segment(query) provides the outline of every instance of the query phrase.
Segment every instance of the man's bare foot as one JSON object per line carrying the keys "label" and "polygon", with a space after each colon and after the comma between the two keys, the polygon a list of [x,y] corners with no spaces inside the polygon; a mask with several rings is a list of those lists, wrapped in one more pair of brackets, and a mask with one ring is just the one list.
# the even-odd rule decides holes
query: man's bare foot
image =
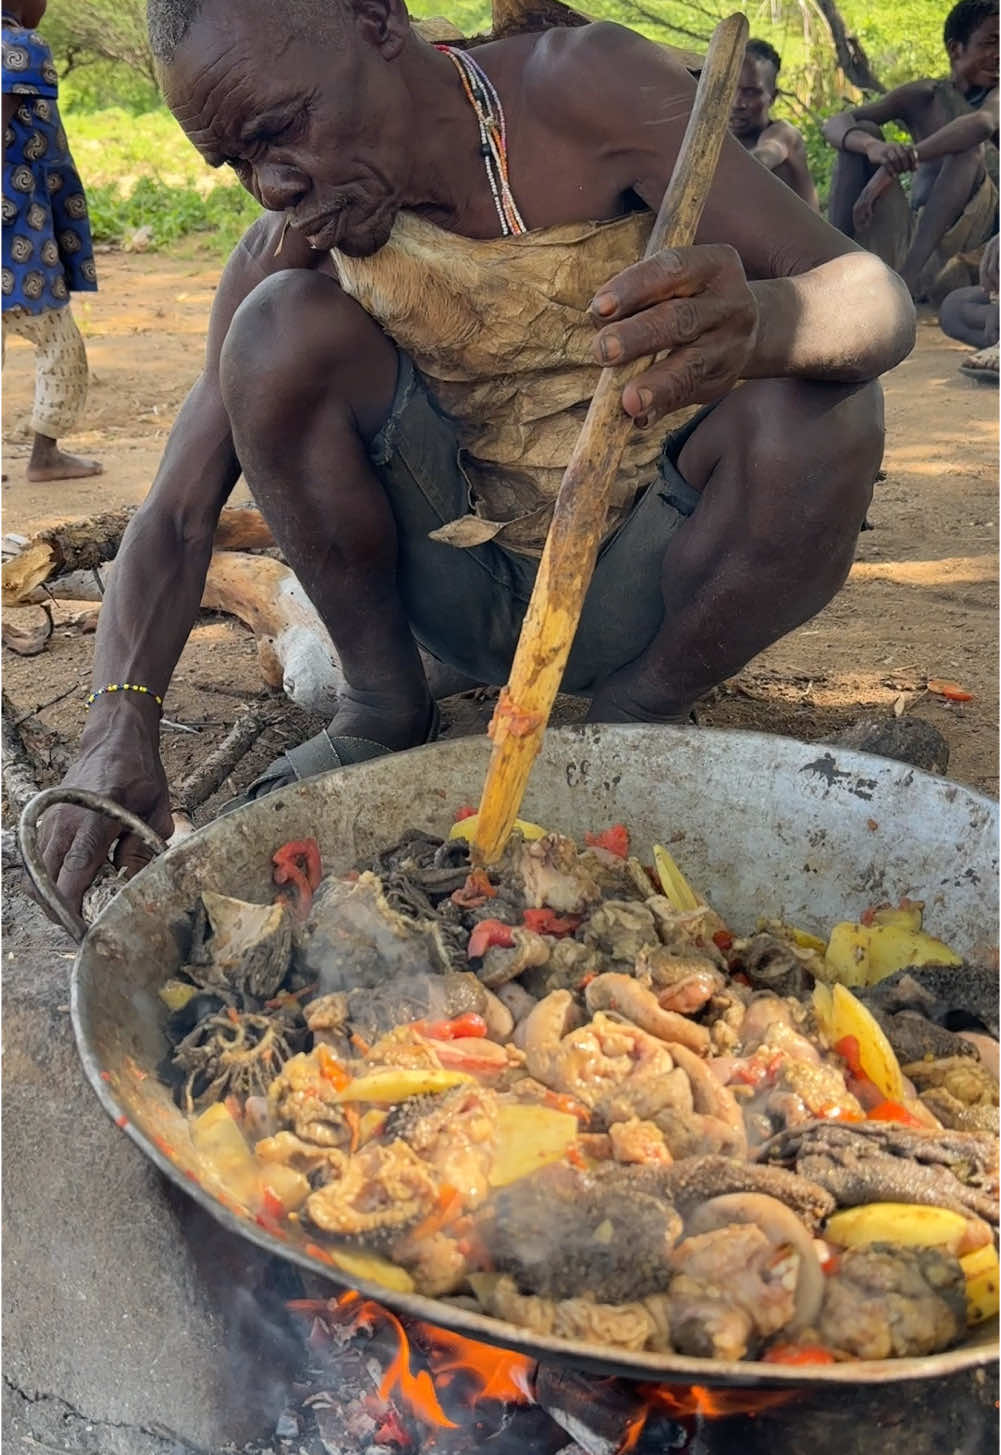
{"label": "man's bare foot", "polygon": [[38,460],[33,456],[27,467],[26,475],[29,481],[38,482],[94,476],[103,472],[103,464],[99,461],[73,455],[55,448],[50,452],[46,452],[43,460]]}

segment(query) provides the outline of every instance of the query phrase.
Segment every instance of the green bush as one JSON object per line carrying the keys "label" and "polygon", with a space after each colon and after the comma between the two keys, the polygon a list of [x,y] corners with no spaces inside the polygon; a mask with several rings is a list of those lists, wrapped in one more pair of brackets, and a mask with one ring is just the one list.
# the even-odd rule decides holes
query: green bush
{"label": "green bush", "polygon": [[142,177],[127,194],[115,184],[98,184],[87,189],[92,231],[96,242],[126,243],[137,230],[148,226],[151,230],[150,249],[166,248],[192,233],[212,233],[212,250],[226,255],[260,211],[254,199],[237,185],[218,185],[205,192],[190,186],[174,186],[151,177]]}

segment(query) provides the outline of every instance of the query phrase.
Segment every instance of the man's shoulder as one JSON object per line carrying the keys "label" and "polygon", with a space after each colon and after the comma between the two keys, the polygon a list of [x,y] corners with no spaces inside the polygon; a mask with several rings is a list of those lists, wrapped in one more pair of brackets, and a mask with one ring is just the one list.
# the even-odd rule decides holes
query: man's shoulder
{"label": "man's shoulder", "polygon": [[903,109],[913,111],[914,108],[925,106],[933,101],[937,90],[942,83],[941,78],[925,77],[907,82],[887,93],[884,99],[890,103],[896,102]]}
{"label": "man's shoulder", "polygon": [[782,142],[792,150],[805,151],[805,142],[801,131],[792,123],[784,119],[775,119],[770,121],[762,133],[759,141],[766,141],[772,139]]}
{"label": "man's shoulder", "polygon": [[624,106],[629,113],[641,108],[644,80],[655,80],[660,84],[675,80],[687,90],[693,87],[692,77],[678,53],[649,40],[625,26],[611,21],[596,21],[580,27],[547,31],[534,38],[524,72],[526,95],[534,109],[550,117],[557,115],[585,117],[592,129]]}

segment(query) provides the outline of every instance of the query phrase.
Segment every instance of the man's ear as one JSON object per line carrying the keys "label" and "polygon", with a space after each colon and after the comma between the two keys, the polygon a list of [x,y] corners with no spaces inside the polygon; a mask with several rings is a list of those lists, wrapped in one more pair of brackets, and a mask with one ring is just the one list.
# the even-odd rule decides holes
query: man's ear
{"label": "man's ear", "polygon": [[965,48],[961,42],[955,39],[950,39],[946,44],[946,50],[949,61],[954,62],[960,58],[962,53]]}
{"label": "man's ear", "polygon": [[362,36],[389,61],[398,55],[410,33],[410,20],[403,0],[349,0],[349,7],[355,18],[356,24]]}

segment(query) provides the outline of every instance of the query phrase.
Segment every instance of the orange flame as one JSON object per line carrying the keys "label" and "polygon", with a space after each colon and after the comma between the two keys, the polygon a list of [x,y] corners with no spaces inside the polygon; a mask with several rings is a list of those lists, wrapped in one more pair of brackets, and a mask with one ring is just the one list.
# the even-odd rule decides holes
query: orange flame
{"label": "orange flame", "polygon": [[423,1329],[432,1350],[432,1365],[436,1378],[449,1383],[459,1373],[475,1375],[479,1385],[474,1397],[478,1399],[491,1399],[506,1403],[532,1403],[531,1383],[535,1365],[533,1359],[508,1350],[478,1342],[425,1324]]}
{"label": "orange flame", "polygon": [[[503,1403],[532,1404],[535,1361],[513,1351],[478,1342],[428,1324],[414,1325],[430,1369],[413,1370],[410,1341],[398,1316],[374,1301],[362,1299],[358,1292],[347,1292],[336,1300],[298,1300],[287,1305],[290,1309],[353,1328],[373,1328],[382,1321],[396,1336],[396,1351],[379,1385],[379,1398],[386,1404],[393,1397],[428,1427],[442,1429],[459,1428],[443,1409],[437,1394],[465,1377],[470,1387],[461,1391],[463,1404],[471,1405],[487,1399]],[[705,1386],[633,1385],[640,1407],[628,1423],[616,1455],[632,1455],[651,1416],[658,1414],[679,1419],[698,1417],[711,1419],[753,1414],[784,1404],[796,1398],[793,1390],[711,1389]]]}
{"label": "orange flame", "polygon": [[380,1383],[379,1396],[386,1403],[396,1391],[415,1414],[431,1427],[455,1429],[459,1427],[445,1415],[438,1400],[431,1374],[426,1370],[421,1370],[414,1376],[410,1366],[410,1345],[402,1325],[392,1311],[381,1309],[381,1314],[395,1331],[399,1341],[397,1350]]}

